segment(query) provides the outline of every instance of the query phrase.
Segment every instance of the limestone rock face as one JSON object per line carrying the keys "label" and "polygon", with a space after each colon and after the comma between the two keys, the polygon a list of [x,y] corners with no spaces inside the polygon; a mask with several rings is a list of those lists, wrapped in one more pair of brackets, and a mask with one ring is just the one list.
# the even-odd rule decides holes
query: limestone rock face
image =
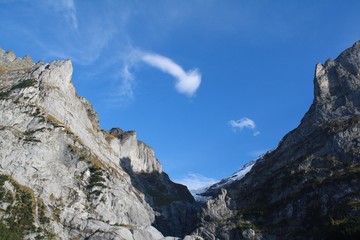
{"label": "limestone rock face", "polygon": [[[346,50],[335,60],[329,60],[324,64],[317,64],[315,73],[314,86],[314,101],[298,127],[286,135],[279,144],[277,148],[258,159],[249,173],[239,180],[231,182],[223,186],[227,191],[224,201],[218,203],[222,207],[214,213],[215,206],[205,206],[202,213],[202,220],[197,232],[212,239],[357,239],[360,234],[359,224],[360,220],[360,122],[360,42],[356,42],[354,46]],[[222,223],[217,222],[215,217],[224,213],[224,202],[231,213],[223,218]],[[223,196],[223,191],[215,186],[206,195]]]}
{"label": "limestone rock face", "polygon": [[166,235],[171,235],[177,237],[183,237],[188,233],[194,230],[197,219],[197,214],[199,209],[193,197],[185,186],[178,184],[172,182],[166,173],[162,172],[162,167],[160,163],[155,157],[154,150],[141,141],[137,140],[135,131],[124,131],[118,128],[114,128],[109,131],[105,132],[111,138],[116,138],[110,141],[121,142],[116,144],[120,147],[120,164],[129,175],[131,177],[132,185],[137,189],[145,194],[145,198],[155,212],[156,212],[154,226]]}
{"label": "limestone rock face", "polygon": [[[134,240],[151,239],[160,239],[164,236],[154,227],[157,214],[152,208],[142,189],[135,187],[128,171],[136,173],[162,173],[161,165],[154,155],[154,151],[142,142],[137,141],[135,133],[122,133],[118,135],[111,131],[100,131],[97,114],[86,99],[78,96],[71,81],[72,65],[70,61],[57,61],[50,63],[34,63],[30,57],[17,58],[13,52],[0,49],[0,236],[9,239],[124,239]],[[124,169],[121,161],[126,158],[130,161],[129,168]]]}
{"label": "limestone rock face", "polygon": [[156,159],[155,154],[153,149],[141,141],[137,140],[135,131],[124,131],[118,128],[114,128],[106,133],[116,138],[121,142],[117,144],[120,148],[120,156],[121,160],[124,164],[128,164],[127,167],[132,169],[136,173],[150,173],[155,172],[162,173],[162,167],[159,161]]}

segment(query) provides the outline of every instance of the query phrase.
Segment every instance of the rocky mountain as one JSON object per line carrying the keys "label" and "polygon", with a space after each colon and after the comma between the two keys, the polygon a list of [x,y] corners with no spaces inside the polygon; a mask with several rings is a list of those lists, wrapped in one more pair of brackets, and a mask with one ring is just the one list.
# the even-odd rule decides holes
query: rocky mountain
{"label": "rocky mountain", "polygon": [[330,59],[323,64],[316,64],[314,83],[314,99],[310,108],[303,118],[300,125],[284,137],[277,148],[258,159],[249,172],[240,179],[232,178],[223,181],[219,184],[211,187],[202,195],[214,197],[204,205],[201,215],[201,221],[195,232],[207,239],[360,239],[360,41],[339,55],[335,60]]}
{"label": "rocky mountain", "polygon": [[187,240],[204,239],[249,239],[360,239],[360,41],[334,59],[316,66],[314,82],[314,100],[298,127],[286,135],[275,149],[262,156],[231,176],[208,188],[202,195],[206,201],[197,204],[185,186],[173,183],[163,171],[160,163],[156,158],[153,149],[136,138],[136,132],[119,129],[101,130],[96,112],[85,98],[78,96],[71,80],[72,66],[71,61],[39,62],[35,64],[30,57],[17,58],[13,52],[0,49],[0,239],[81,239],[170,240],[182,238]]}
{"label": "rocky mountain", "polygon": [[[164,172],[151,147],[136,139],[136,132],[127,132],[117,128],[106,131],[100,129],[97,114],[86,99],[78,96],[71,80],[72,72],[72,65],[70,61],[57,61],[49,63],[39,62],[35,64],[30,57],[17,58],[13,52],[0,49],[0,239],[127,239],[131,240],[164,239],[164,235],[192,239],[197,237],[185,235],[194,229],[198,208],[193,198],[185,186],[173,183]],[[169,237],[165,239],[176,239]]]}

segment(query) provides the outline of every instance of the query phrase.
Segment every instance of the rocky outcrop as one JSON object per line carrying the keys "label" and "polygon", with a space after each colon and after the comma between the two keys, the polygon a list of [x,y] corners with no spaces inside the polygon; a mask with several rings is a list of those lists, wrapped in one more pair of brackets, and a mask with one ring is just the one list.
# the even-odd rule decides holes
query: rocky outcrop
{"label": "rocky outcrop", "polygon": [[124,131],[119,128],[114,128],[109,131],[104,131],[107,135],[109,139],[118,139],[121,143],[116,143],[120,148],[120,160],[122,164],[126,169],[130,168],[134,173],[150,173],[155,172],[162,173],[162,167],[160,163],[156,157],[153,149],[141,141],[137,140],[135,131]]}
{"label": "rocky outcrop", "polygon": [[184,237],[184,233],[189,233],[194,230],[195,223],[197,219],[197,213],[199,209],[193,197],[185,186],[178,184],[172,182],[166,173],[162,172],[162,167],[160,163],[156,158],[153,149],[144,143],[136,139],[136,131],[124,131],[118,128],[114,128],[105,132],[111,140],[113,138],[120,140],[120,164],[124,170],[128,173],[131,178],[132,184],[134,187],[145,194],[145,199],[156,212],[154,226],[166,235],[171,235],[177,237]]}
{"label": "rocky outcrop", "polygon": [[[211,187],[202,195],[213,197],[204,203],[196,203],[186,187],[172,182],[164,172],[151,147],[136,139],[136,132],[115,128],[108,131],[100,130],[97,114],[86,99],[78,96],[71,81],[72,65],[70,61],[40,62],[35,64],[30,57],[17,58],[13,52],[0,49],[0,239],[127,239],[131,240],[150,239],[200,239],[199,235],[207,239],[359,239],[360,232],[360,41],[345,51],[337,58],[316,66],[314,85],[314,101],[298,127],[285,136],[277,147],[229,178]],[[184,236],[192,231],[193,236]],[[198,204],[202,204],[200,213]]]}
{"label": "rocky outcrop", "polygon": [[[277,148],[259,159],[246,176],[223,186],[227,191],[225,198],[222,191],[213,190],[204,195],[222,196],[225,200],[219,203],[222,207],[220,212],[209,211],[214,206],[205,206],[202,215],[202,220],[197,231],[209,239],[341,239],[358,239],[360,235],[360,132],[360,42],[356,42],[354,46],[346,50],[336,60],[329,60],[324,64],[317,64],[315,73],[314,86],[314,101],[298,127],[284,137]],[[224,201],[231,214],[223,218],[220,223],[213,216],[224,214]],[[203,229],[212,229],[204,233]]]}
{"label": "rocky outcrop", "polygon": [[[158,218],[163,218],[171,224],[179,224],[176,216],[166,217],[166,211],[159,212],[153,209],[146,192],[140,185],[147,185],[141,177],[136,179],[138,185],[134,185],[134,176],[145,174],[162,174],[161,165],[155,157],[152,149],[143,143],[138,141],[134,132],[100,131],[97,114],[87,100],[78,96],[71,81],[72,65],[70,61],[57,61],[50,63],[34,63],[29,57],[17,58],[14,53],[0,49],[0,238],[11,239],[129,239],[161,239],[164,235],[154,227]],[[166,195],[174,195],[175,198],[163,203],[163,207],[169,207],[175,201],[187,213],[186,205],[192,206],[192,199],[188,198],[189,192],[184,186],[179,186],[183,195],[179,194],[179,190],[172,187],[173,182],[155,179],[154,184],[163,184],[167,189]],[[186,232],[174,232],[180,236],[184,236]],[[123,165],[124,159],[128,159],[128,166]],[[183,203],[182,196],[187,196]]]}

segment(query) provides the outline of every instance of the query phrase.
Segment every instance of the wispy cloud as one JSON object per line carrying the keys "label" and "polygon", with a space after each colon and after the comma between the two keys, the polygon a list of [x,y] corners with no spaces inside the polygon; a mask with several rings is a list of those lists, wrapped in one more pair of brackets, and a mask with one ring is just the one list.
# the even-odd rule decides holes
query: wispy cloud
{"label": "wispy cloud", "polygon": [[121,77],[117,77],[116,82],[111,84],[113,87],[111,92],[106,94],[106,95],[103,100],[106,106],[111,108],[116,107],[116,108],[121,107],[126,107],[131,103],[133,102],[135,98],[134,91],[135,77],[129,70],[129,66],[125,65],[121,70],[119,74],[115,74],[120,76]]}
{"label": "wispy cloud", "polygon": [[[136,4],[124,4],[119,1],[110,1],[100,6],[81,4],[75,0],[35,0],[28,4],[19,4],[18,18],[10,18],[15,14],[0,9],[3,19],[7,20],[0,28],[4,32],[14,33],[15,38],[23,38],[30,47],[37,49],[36,53],[41,53],[41,60],[50,61],[54,59],[71,59],[74,63],[86,66],[94,66],[91,72],[99,72],[100,68],[108,73],[112,73],[111,77],[102,79],[113,81],[111,85],[113,94],[107,94],[106,98],[117,104],[127,103],[136,97],[136,93],[134,89],[136,82],[141,80],[136,78],[136,73],[143,65],[139,63],[146,63],[169,74],[175,78],[175,87],[178,92],[193,97],[201,83],[201,75],[198,69],[186,70],[170,58],[138,49],[134,44],[131,25],[133,19],[138,18]],[[17,0],[20,2],[30,2],[30,0]],[[48,24],[38,24],[38,22],[47,22]],[[38,18],[32,18],[35,13]],[[102,68],[105,62],[108,66]],[[5,0],[15,2],[16,0]]]}
{"label": "wispy cloud", "polygon": [[260,133],[260,131],[257,131],[253,133],[253,136],[258,136]]}
{"label": "wispy cloud", "polygon": [[73,0],[59,0],[55,1],[51,0],[44,0],[46,3],[53,7],[58,11],[64,13],[64,15],[74,30],[77,30],[78,28],[78,22],[76,14],[76,10],[75,1]]}
{"label": "wispy cloud", "polygon": [[231,127],[232,128],[234,132],[239,131],[241,131],[246,128],[251,129],[254,131],[253,136],[258,136],[260,133],[261,132],[256,130],[256,125],[254,121],[254,120],[245,117],[238,120],[231,120],[228,122]]}
{"label": "wispy cloud", "polygon": [[156,54],[150,53],[146,53],[141,56],[142,60],[148,64],[162,71],[171,75],[177,80],[176,84],[176,88],[179,93],[185,94],[189,96],[193,96],[199,87],[201,82],[201,75],[197,68],[186,72],[183,68],[172,60],[164,56]]}
{"label": "wispy cloud", "polygon": [[254,121],[251,119],[245,117],[238,120],[230,120],[229,123],[232,128],[236,131],[237,130],[243,130],[245,128],[255,129],[256,125]]}
{"label": "wispy cloud", "polygon": [[121,73],[121,84],[117,93],[119,98],[120,98],[127,101],[133,99],[133,86],[135,77],[134,76],[130,71],[129,69],[129,65],[125,64],[127,65],[124,65],[122,70]]}
{"label": "wispy cloud", "polygon": [[136,78],[136,71],[142,67],[141,62],[144,62],[165,72],[175,77],[177,81],[176,86],[178,92],[189,96],[193,96],[200,85],[201,77],[197,69],[187,72],[185,72],[180,66],[170,59],[159,54],[149,53],[134,47],[129,43],[125,51],[122,52],[118,58],[117,63],[121,66],[118,72],[113,76],[118,82],[118,86],[113,94],[108,97],[110,97],[109,102],[114,103],[118,106],[121,105],[125,105],[135,99],[135,95],[134,87],[137,81],[141,80]]}
{"label": "wispy cloud", "polygon": [[[34,47],[42,51],[42,60],[46,61],[61,58],[68,58],[81,65],[90,65],[100,58],[107,49],[106,48],[117,33],[122,32],[129,15],[127,9],[119,9],[115,18],[115,10],[109,6],[105,4],[98,8],[90,7],[83,9],[86,5],[80,5],[76,0],[37,0],[31,1],[31,4],[21,4],[30,0],[18,0],[19,6],[17,14],[19,17],[13,19],[10,13],[2,13],[4,19],[12,19],[0,27],[0,31],[14,33],[17,38],[23,38],[28,42],[29,48]],[[126,34],[117,42],[122,48],[127,39],[127,35]],[[39,24],[39,22],[44,22],[48,24]],[[30,15],[36,15],[36,18]]]}
{"label": "wispy cloud", "polygon": [[200,174],[192,173],[190,173],[181,179],[177,180],[174,181],[180,183],[187,186],[189,190],[196,190],[204,188],[209,186],[217,182],[218,182],[218,180],[211,178],[206,177]]}

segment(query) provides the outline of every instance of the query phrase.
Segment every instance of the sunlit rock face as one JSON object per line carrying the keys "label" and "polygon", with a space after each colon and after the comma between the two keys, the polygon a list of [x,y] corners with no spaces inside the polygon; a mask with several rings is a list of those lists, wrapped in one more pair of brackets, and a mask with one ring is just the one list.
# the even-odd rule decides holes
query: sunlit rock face
{"label": "sunlit rock face", "polygon": [[360,45],[358,41],[354,46],[346,50],[337,58],[316,66],[314,82],[314,101],[298,127],[286,135],[277,147],[232,176],[211,187],[202,195],[212,199],[201,203],[196,203],[186,187],[172,182],[164,172],[151,147],[136,139],[136,132],[118,129],[101,130],[96,112],[85,98],[78,96],[71,80],[72,66],[71,61],[56,61],[51,63],[33,62],[30,57],[18,58],[13,52],[0,50],[0,238],[9,239],[161,239],[165,236],[173,236],[188,239],[238,239],[357,239],[360,234],[360,84]]}
{"label": "sunlit rock face", "polygon": [[[314,101],[297,128],[286,135],[279,144],[277,148],[258,159],[250,172],[240,179],[235,181],[231,181],[219,188],[215,185],[202,195],[214,197],[211,203],[204,207],[201,216],[201,222],[195,232],[210,239],[357,239],[360,235],[360,112],[360,42],[356,42],[353,46],[342,53],[334,60],[329,60],[324,64],[317,64],[314,79]],[[224,216],[220,224],[218,216]],[[230,212],[225,211],[225,204]]]}
{"label": "sunlit rock face", "polygon": [[[100,130],[98,118],[90,103],[84,98],[78,96],[71,80],[72,72],[72,61],[57,61],[49,63],[39,62],[35,64],[30,57],[17,58],[13,52],[0,49],[0,233],[0,238],[17,239],[125,239],[138,240],[163,238],[163,234],[153,226],[159,227],[156,220],[160,218],[174,225],[181,221],[175,216],[165,216],[165,211],[158,213],[147,193],[140,185],[147,185],[139,178],[134,185],[134,179],[141,174],[163,174],[161,165],[155,157],[153,149],[136,139],[135,132],[116,134],[115,130],[105,131]],[[155,177],[154,184],[164,184],[167,189],[166,194],[176,196],[163,204],[172,210],[171,204],[175,201],[181,207],[188,205],[190,210],[194,199],[186,197],[190,194],[185,187],[180,187],[185,196],[180,196],[177,189],[172,189],[172,181],[160,182]],[[183,238],[190,229],[182,229],[174,233]],[[166,234],[173,234],[171,228]],[[186,214],[188,208],[182,208]],[[162,198],[161,191],[157,197]]]}

